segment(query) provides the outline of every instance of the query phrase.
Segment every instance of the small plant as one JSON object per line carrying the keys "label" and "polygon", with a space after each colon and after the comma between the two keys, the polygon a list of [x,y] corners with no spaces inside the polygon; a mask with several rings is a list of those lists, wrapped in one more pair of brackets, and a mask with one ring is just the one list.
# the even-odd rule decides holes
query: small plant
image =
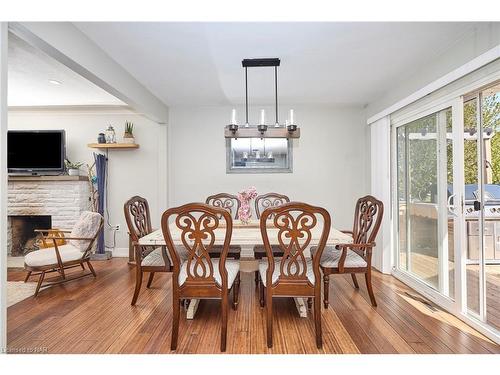
{"label": "small plant", "polygon": [[133,138],[133,131],[134,125],[132,122],[126,121],[125,126],[125,131],[124,138]]}
{"label": "small plant", "polygon": [[65,166],[67,170],[74,169],[81,169],[79,168],[85,164],[81,162],[76,162],[74,163],[69,160],[70,159],[65,159]]}

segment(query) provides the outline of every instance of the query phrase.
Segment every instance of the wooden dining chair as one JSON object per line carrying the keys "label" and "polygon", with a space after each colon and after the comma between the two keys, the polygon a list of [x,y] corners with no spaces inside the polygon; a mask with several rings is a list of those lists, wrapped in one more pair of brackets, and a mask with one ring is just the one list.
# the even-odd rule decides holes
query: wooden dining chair
{"label": "wooden dining chair", "polygon": [[[272,207],[276,207],[286,203],[291,202],[288,196],[282,194],[270,192],[265,194],[260,195],[255,198],[255,212],[258,220],[261,217],[261,213],[267,208]],[[266,252],[263,245],[255,245],[253,250],[254,254],[254,259],[260,260],[266,256]],[[275,257],[279,257],[283,256],[283,253],[279,247],[272,245],[273,254]],[[259,274],[258,269],[255,273],[255,280],[257,286],[259,282]]]}
{"label": "wooden dining chair", "polygon": [[313,259],[320,259],[320,266],[323,273],[324,291],[324,307],[328,309],[329,301],[329,278],[331,274],[341,274],[350,273],[355,288],[359,290],[359,285],[355,274],[360,273],[364,273],[367,288],[372,306],[377,306],[371,280],[371,267],[372,251],[375,244],[375,240],[381,224],[384,208],[383,202],[370,195],[366,195],[358,200],[355,208],[354,223],[352,231],[346,230],[341,232],[351,235],[353,239],[353,244],[341,244],[334,246],[327,246],[320,256],[317,248],[312,247],[311,252]]}
{"label": "wooden dining chair", "polygon": [[135,251],[136,281],[134,293],[131,304],[135,306],[140,292],[144,273],[149,273],[149,278],[147,284],[147,288],[151,287],[155,273],[160,272],[171,272],[172,269],[170,260],[165,247],[139,246],[138,242],[140,238],[149,234],[153,231],[151,223],[151,216],[148,202],[145,198],[138,196],[134,196],[124,203],[124,213],[130,237]]}
{"label": "wooden dining chair", "polygon": [[[310,245],[312,237],[311,231],[319,225],[321,229],[321,234],[316,254],[321,255],[328,239],[331,223],[330,215],[324,208],[312,206],[306,203],[292,202],[280,206],[267,208],[262,214],[260,220],[260,228],[267,258],[259,263],[260,287],[260,303],[266,307],[267,336],[267,344],[270,349],[273,345],[272,330],[273,297],[296,297],[313,299],[316,342],[318,348],[322,348],[321,311],[321,280],[319,264],[319,258],[312,259],[306,256],[305,252]],[[275,258],[269,238],[270,232],[275,237],[283,253],[282,258]],[[272,216],[272,226],[268,225],[268,219]]]}
{"label": "wooden dining chair", "polygon": [[[222,318],[221,341],[221,351],[226,351],[226,346],[228,311],[228,296],[231,289],[233,294],[233,309],[237,309],[239,294],[240,277],[238,260],[227,260],[232,233],[232,217],[224,208],[218,208],[202,203],[191,203],[182,206],[166,210],[162,216],[161,225],[166,244],[173,264],[173,317],[171,341],[171,349],[175,350],[177,346],[179,326],[181,300],[198,299],[221,299]],[[180,231],[180,238],[174,239],[180,241],[188,254],[187,259],[183,261],[179,253],[179,247],[175,247],[170,225],[171,220]],[[217,239],[223,241],[222,250],[218,259],[212,259],[209,254]]]}
{"label": "wooden dining chair", "polygon": [[[207,197],[205,203],[213,206],[227,210],[234,220],[239,218],[239,209],[241,204],[237,196],[232,194],[226,193],[218,193]],[[228,256],[229,258],[240,259],[241,253],[241,246],[237,245],[230,245]],[[216,258],[220,257],[222,246],[215,246],[210,250],[210,255],[212,258]]]}

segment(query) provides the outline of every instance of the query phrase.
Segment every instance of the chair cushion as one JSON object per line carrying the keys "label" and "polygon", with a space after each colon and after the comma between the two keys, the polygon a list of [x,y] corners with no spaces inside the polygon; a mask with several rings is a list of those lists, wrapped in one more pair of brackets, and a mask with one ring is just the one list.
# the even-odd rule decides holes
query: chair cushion
{"label": "chair cushion", "polygon": [[[266,278],[267,274],[268,260],[266,259],[259,262],[259,273],[262,281],[266,286]],[[312,261],[309,257],[306,261],[306,265],[307,269],[306,274],[310,282],[314,284],[315,280],[313,269],[313,265]],[[272,285],[277,281],[280,274],[280,265],[281,259],[275,259],[275,263],[274,270],[272,277]],[[299,260],[299,266],[302,272],[303,263]],[[291,273],[295,272],[295,264],[291,268]],[[285,272],[287,267],[285,263]]]}
{"label": "chair cushion", "polygon": [[[326,246],[323,252],[320,263],[321,266],[327,268],[338,268],[338,264],[341,256],[342,251],[337,249],[332,246]],[[349,268],[360,268],[367,267],[366,261],[358,254],[352,250],[348,249],[346,257],[344,264],[344,267]],[[310,252],[314,255],[318,247],[312,247]]]}
{"label": "chair cushion", "polygon": [[[226,260],[225,265],[227,271],[228,277],[228,289],[231,288],[239,272],[240,264],[238,260]],[[221,278],[219,270],[219,258],[215,259],[211,259],[214,271],[214,278],[218,285],[222,284]],[[183,284],[187,278],[187,260],[181,266],[179,277],[179,285]],[[191,263],[191,274],[193,274],[194,266],[195,262],[193,260]],[[207,266],[206,260],[204,261]]]}
{"label": "chair cushion", "polygon": [[[145,266],[164,267],[165,263],[162,254],[162,248],[158,247],[149,253],[141,262],[141,266]],[[186,249],[182,246],[175,247],[176,248],[180,258],[180,263],[184,262],[187,258],[188,254]],[[171,265],[172,261],[170,255],[170,254],[167,249],[167,255]]]}
{"label": "chair cushion", "polygon": [[[80,216],[78,220],[73,228],[69,237],[93,238],[95,237],[99,229],[102,217],[99,213],[95,212],[88,211],[84,211]],[[90,241],[86,240],[70,240],[69,243],[74,247],[78,249],[83,252],[88,248]]]}
{"label": "chair cushion", "polygon": [[[24,258],[24,262],[27,266],[34,267],[53,265],[58,263],[55,248],[51,248],[43,249],[34,251],[26,254]],[[63,263],[80,259],[82,258],[82,252],[77,248],[70,244],[65,244],[67,245],[57,246]]]}

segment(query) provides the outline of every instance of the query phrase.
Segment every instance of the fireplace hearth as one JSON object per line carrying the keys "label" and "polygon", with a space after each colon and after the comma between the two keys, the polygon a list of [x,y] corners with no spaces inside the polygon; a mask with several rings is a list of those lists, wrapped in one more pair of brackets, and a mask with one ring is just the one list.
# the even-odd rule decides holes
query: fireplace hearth
{"label": "fireplace hearth", "polygon": [[35,232],[35,229],[50,229],[52,226],[51,216],[47,215],[14,215],[9,216],[11,236],[11,256],[23,256],[28,253],[39,249],[39,240],[41,239],[41,235]]}

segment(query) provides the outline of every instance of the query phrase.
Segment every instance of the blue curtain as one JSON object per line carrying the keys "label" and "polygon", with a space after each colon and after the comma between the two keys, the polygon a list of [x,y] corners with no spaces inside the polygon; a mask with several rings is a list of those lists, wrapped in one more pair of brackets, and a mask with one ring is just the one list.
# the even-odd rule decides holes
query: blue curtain
{"label": "blue curtain", "polygon": [[[99,154],[94,153],[94,157],[95,161],[97,182],[98,200],[98,211],[104,218],[105,202],[106,172],[107,164],[107,160],[105,155]],[[97,254],[104,254],[105,252],[104,231],[101,231],[98,239],[97,246]]]}

